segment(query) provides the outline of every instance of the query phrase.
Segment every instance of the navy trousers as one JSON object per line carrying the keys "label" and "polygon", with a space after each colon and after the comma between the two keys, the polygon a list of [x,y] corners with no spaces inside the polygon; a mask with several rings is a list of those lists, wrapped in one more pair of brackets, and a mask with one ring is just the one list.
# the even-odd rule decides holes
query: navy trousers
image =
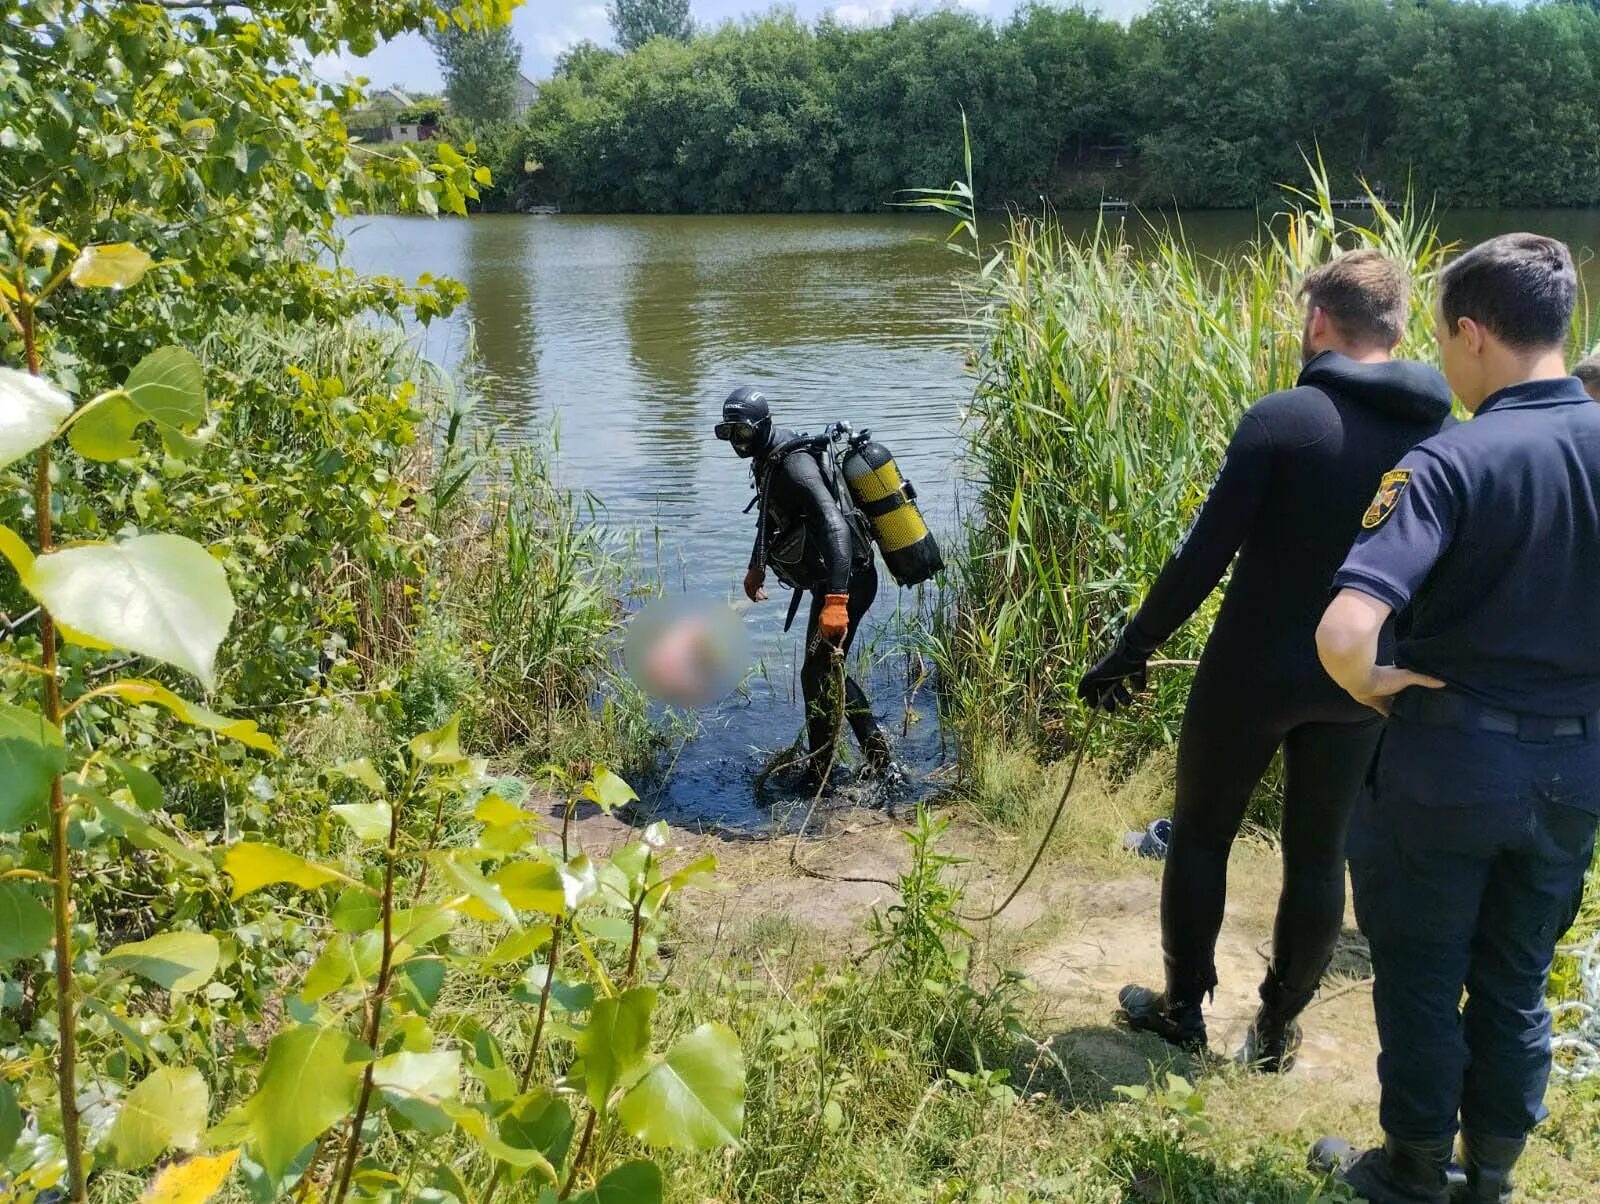
{"label": "navy trousers", "polygon": [[1453,1136],[1458,1128],[1504,1138],[1523,1138],[1546,1114],[1543,1101],[1551,1066],[1551,1019],[1544,1000],[1556,943],[1576,917],[1593,852],[1600,799],[1600,732],[1533,743],[1512,735],[1432,726],[1399,717],[1389,720],[1367,792],[1352,827],[1349,852],[1357,920],[1372,949],[1374,1000],[1380,1044],[1381,1122],[1386,1134],[1417,1142]]}

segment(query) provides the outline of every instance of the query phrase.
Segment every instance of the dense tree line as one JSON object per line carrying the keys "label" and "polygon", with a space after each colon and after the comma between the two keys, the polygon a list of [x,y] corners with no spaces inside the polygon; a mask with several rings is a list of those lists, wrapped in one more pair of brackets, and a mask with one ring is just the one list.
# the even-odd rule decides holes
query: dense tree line
{"label": "dense tree line", "polygon": [[1159,0],[1149,12],[1125,25],[1076,9],[1032,5],[1000,24],[957,11],[898,17],[882,27],[855,28],[825,18],[812,27],[781,11],[683,39],[656,38],[623,55],[586,44],[565,55],[517,132],[494,139],[500,169],[494,204],[548,203],[594,211],[718,211],[865,210],[889,203],[902,186],[948,183],[961,164],[960,111],[969,114],[981,201],[1085,203],[1109,194],[1148,204],[1245,206],[1304,176],[1302,156],[1322,152],[1336,183],[1355,191],[1357,175],[1394,194],[1409,184],[1452,205],[1600,203],[1600,14],[1588,3],[1541,3],[1527,7],[1431,0]]}

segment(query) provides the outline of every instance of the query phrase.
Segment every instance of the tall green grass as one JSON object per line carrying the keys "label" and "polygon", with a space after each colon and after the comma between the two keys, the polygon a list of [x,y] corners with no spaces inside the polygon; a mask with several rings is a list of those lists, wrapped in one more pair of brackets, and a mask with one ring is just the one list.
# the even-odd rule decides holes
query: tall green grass
{"label": "tall green grass", "polygon": [[[978,483],[933,641],[950,705],[969,731],[1058,748],[1073,739],[1075,683],[1129,617],[1204,498],[1236,421],[1251,401],[1293,383],[1301,367],[1299,281],[1340,249],[1375,246],[1407,265],[1417,283],[1403,355],[1431,356],[1432,277],[1446,249],[1428,211],[1378,202],[1356,223],[1333,212],[1327,178],[1314,170],[1310,188],[1254,242],[1223,258],[1202,255],[1186,241],[1181,226],[1149,228],[1136,240],[1121,222],[1104,223],[1080,241],[1069,238],[1053,217],[1014,216],[998,252],[986,260],[961,188],[934,197],[934,206],[961,216],[960,233],[974,240],[974,270],[967,284],[977,384],[967,427],[969,466]],[[1153,702],[1112,723],[1119,747],[1131,753],[1173,736],[1187,689],[1187,673],[1156,674]],[[1197,656],[1214,613],[1216,598],[1161,651],[1167,658]]]}

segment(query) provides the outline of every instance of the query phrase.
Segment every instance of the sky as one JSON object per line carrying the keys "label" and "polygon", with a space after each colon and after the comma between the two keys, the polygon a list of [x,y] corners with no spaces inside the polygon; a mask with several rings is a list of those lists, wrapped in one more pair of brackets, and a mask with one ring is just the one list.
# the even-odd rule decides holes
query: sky
{"label": "sky", "polygon": [[[513,30],[523,49],[525,74],[535,79],[548,75],[557,54],[585,38],[608,45],[612,38],[603,0],[527,0],[513,16]],[[384,44],[363,60],[346,55],[318,60],[317,73],[335,82],[350,76],[364,76],[380,87],[395,84],[410,90],[429,92],[442,90],[442,83],[432,51],[418,35],[406,35]],[[781,6],[794,9],[803,19],[812,20],[831,11],[840,22],[859,24],[881,23],[897,10],[934,7],[934,2],[910,3],[905,0],[791,0]],[[692,0],[692,12],[697,23],[716,24],[777,5],[766,0]],[[934,0],[949,6],[1004,19],[1022,0]],[[1115,17],[1125,17],[1144,6],[1143,0],[1086,0],[1085,5]]]}

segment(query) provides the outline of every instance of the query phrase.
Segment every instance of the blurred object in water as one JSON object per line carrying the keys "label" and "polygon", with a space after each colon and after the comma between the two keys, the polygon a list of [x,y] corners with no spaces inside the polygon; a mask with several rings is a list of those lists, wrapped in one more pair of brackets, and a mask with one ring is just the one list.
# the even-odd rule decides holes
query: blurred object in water
{"label": "blurred object in water", "polygon": [[744,622],[726,603],[705,596],[685,595],[658,600],[639,613],[630,623],[625,649],[625,662],[630,676],[653,698],[679,706],[692,707],[709,703],[735,688],[753,661]]}

